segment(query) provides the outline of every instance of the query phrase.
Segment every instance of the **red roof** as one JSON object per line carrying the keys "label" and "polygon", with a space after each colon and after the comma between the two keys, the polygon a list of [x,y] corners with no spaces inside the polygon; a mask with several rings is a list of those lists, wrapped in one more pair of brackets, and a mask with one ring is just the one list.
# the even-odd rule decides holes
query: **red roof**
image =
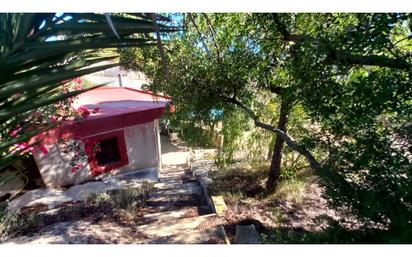
{"label": "red roof", "polygon": [[51,143],[55,140],[46,140],[56,138],[69,137],[84,138],[96,134],[114,130],[129,126],[150,122],[161,117],[165,113],[166,105],[171,101],[171,97],[156,95],[144,91],[127,88],[111,88],[105,87],[92,90],[84,93],[78,96],[73,105],[74,108],[84,107],[91,110],[98,108],[96,113],[91,113],[90,116],[77,120],[65,121],[59,128],[43,133],[42,138],[45,143]]}
{"label": "red roof", "polygon": [[[169,97],[155,95],[148,92],[127,88],[99,88],[84,93],[78,96],[73,106],[76,109],[82,106],[88,109],[93,109],[98,108],[99,110],[96,114],[92,113],[89,117],[84,118],[84,120],[102,119],[125,114],[135,114],[137,120],[139,117],[139,113],[155,109],[164,109],[167,103],[171,101]],[[159,117],[153,117],[154,120]]]}

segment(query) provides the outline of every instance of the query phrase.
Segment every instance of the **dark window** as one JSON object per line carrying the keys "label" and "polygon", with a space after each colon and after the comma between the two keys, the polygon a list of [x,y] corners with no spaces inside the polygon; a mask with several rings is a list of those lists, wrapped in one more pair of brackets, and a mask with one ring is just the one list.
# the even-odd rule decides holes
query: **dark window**
{"label": "dark window", "polygon": [[121,161],[120,151],[119,150],[118,141],[117,137],[114,137],[105,139],[99,141],[100,149],[100,151],[96,153],[96,157],[98,165],[102,166],[114,163]]}

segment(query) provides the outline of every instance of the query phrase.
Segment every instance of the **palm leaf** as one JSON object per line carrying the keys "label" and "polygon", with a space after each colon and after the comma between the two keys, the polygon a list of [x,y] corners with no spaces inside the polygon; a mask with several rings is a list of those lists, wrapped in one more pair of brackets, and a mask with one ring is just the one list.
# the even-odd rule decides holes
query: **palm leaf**
{"label": "palm leaf", "polygon": [[[110,64],[101,66],[88,68],[77,70],[65,70],[59,69],[52,71],[46,75],[36,75],[6,83],[0,89],[0,99],[8,97],[13,94],[38,87],[46,84],[55,83],[62,81],[72,79],[81,76],[99,71],[118,66],[118,64]],[[0,118],[2,112],[0,109]]]}
{"label": "palm leaf", "polygon": [[[100,86],[73,92],[65,93],[60,90],[64,81],[119,65],[117,64],[91,66],[104,61],[117,59],[117,55],[105,56],[99,54],[101,49],[114,49],[124,47],[145,47],[157,43],[153,40],[154,26],[149,14],[120,15],[116,14],[111,16],[111,20],[120,38],[114,37],[112,30],[108,24],[104,14],[88,13],[66,13],[57,17],[55,13],[26,13],[22,14],[8,13],[1,13],[0,18],[0,75],[0,128],[0,170],[10,164],[24,152],[23,150],[10,152],[10,147],[18,143],[26,141],[47,127],[45,126],[25,131],[16,138],[9,137],[9,133],[18,126],[25,128],[33,127],[28,120],[32,111],[56,102],[61,101]],[[158,24],[159,32],[173,32],[178,28]],[[165,17],[157,17],[158,21],[165,21]]]}

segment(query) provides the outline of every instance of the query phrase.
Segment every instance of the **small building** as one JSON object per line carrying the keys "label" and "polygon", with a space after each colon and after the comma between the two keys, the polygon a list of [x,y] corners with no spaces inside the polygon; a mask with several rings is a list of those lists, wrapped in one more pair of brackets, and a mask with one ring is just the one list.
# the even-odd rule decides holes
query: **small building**
{"label": "small building", "polygon": [[50,187],[59,187],[77,184],[111,174],[161,167],[161,155],[159,131],[159,120],[165,112],[171,102],[170,98],[130,88],[112,87],[105,87],[92,90],[79,95],[73,105],[75,109],[84,110],[88,114],[78,119],[66,121],[57,128],[45,132],[36,137],[41,139],[45,149],[44,151],[37,151],[33,155],[44,183]]}

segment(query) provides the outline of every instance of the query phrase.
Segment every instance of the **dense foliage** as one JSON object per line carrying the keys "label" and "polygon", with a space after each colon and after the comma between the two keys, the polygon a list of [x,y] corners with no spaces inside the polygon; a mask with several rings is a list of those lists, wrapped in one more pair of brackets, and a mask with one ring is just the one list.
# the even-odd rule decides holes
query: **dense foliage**
{"label": "dense foliage", "polygon": [[[321,125],[321,130],[312,136],[329,154],[322,175],[328,190],[331,202],[338,206],[348,206],[355,212],[368,221],[378,222],[390,226],[393,232],[405,240],[409,237],[412,224],[412,169],[410,125],[412,111],[411,62],[411,16],[402,14],[373,14],[369,15],[326,15],[320,17],[306,16],[298,17],[314,28],[309,35],[321,43],[316,44],[311,40],[304,41],[298,45],[296,57],[291,61],[291,70],[300,86],[297,92],[308,113],[316,123]],[[285,25],[296,26],[297,21],[292,22],[284,15]],[[306,33],[303,29],[294,33]],[[326,44],[323,48],[318,44]]]}
{"label": "dense foliage", "polygon": [[[288,120],[287,127],[290,135],[296,138],[299,147],[285,148],[289,151],[305,148],[322,166],[311,165],[318,173],[327,189],[330,202],[336,206],[348,208],[373,227],[383,226],[390,229],[401,242],[409,238],[412,225],[412,170],[411,135],[412,89],[411,85],[412,65],[412,19],[410,14],[201,14],[184,14],[181,20],[185,29],[183,33],[175,36],[165,48],[168,55],[168,72],[155,60],[159,54],[154,48],[150,51],[135,50],[123,52],[122,58],[135,61],[129,67],[143,70],[152,80],[151,89],[162,91],[172,96],[179,110],[191,121],[211,122],[211,110],[222,110],[223,134],[230,138],[240,130],[247,131],[251,125],[243,117],[251,117],[259,127],[261,121],[274,127],[279,116],[280,107],[285,103],[285,116]],[[258,142],[265,148],[274,141],[266,139]],[[260,126],[280,135],[279,131]],[[227,144],[224,149],[233,150]],[[237,116],[240,111],[245,115]]]}

